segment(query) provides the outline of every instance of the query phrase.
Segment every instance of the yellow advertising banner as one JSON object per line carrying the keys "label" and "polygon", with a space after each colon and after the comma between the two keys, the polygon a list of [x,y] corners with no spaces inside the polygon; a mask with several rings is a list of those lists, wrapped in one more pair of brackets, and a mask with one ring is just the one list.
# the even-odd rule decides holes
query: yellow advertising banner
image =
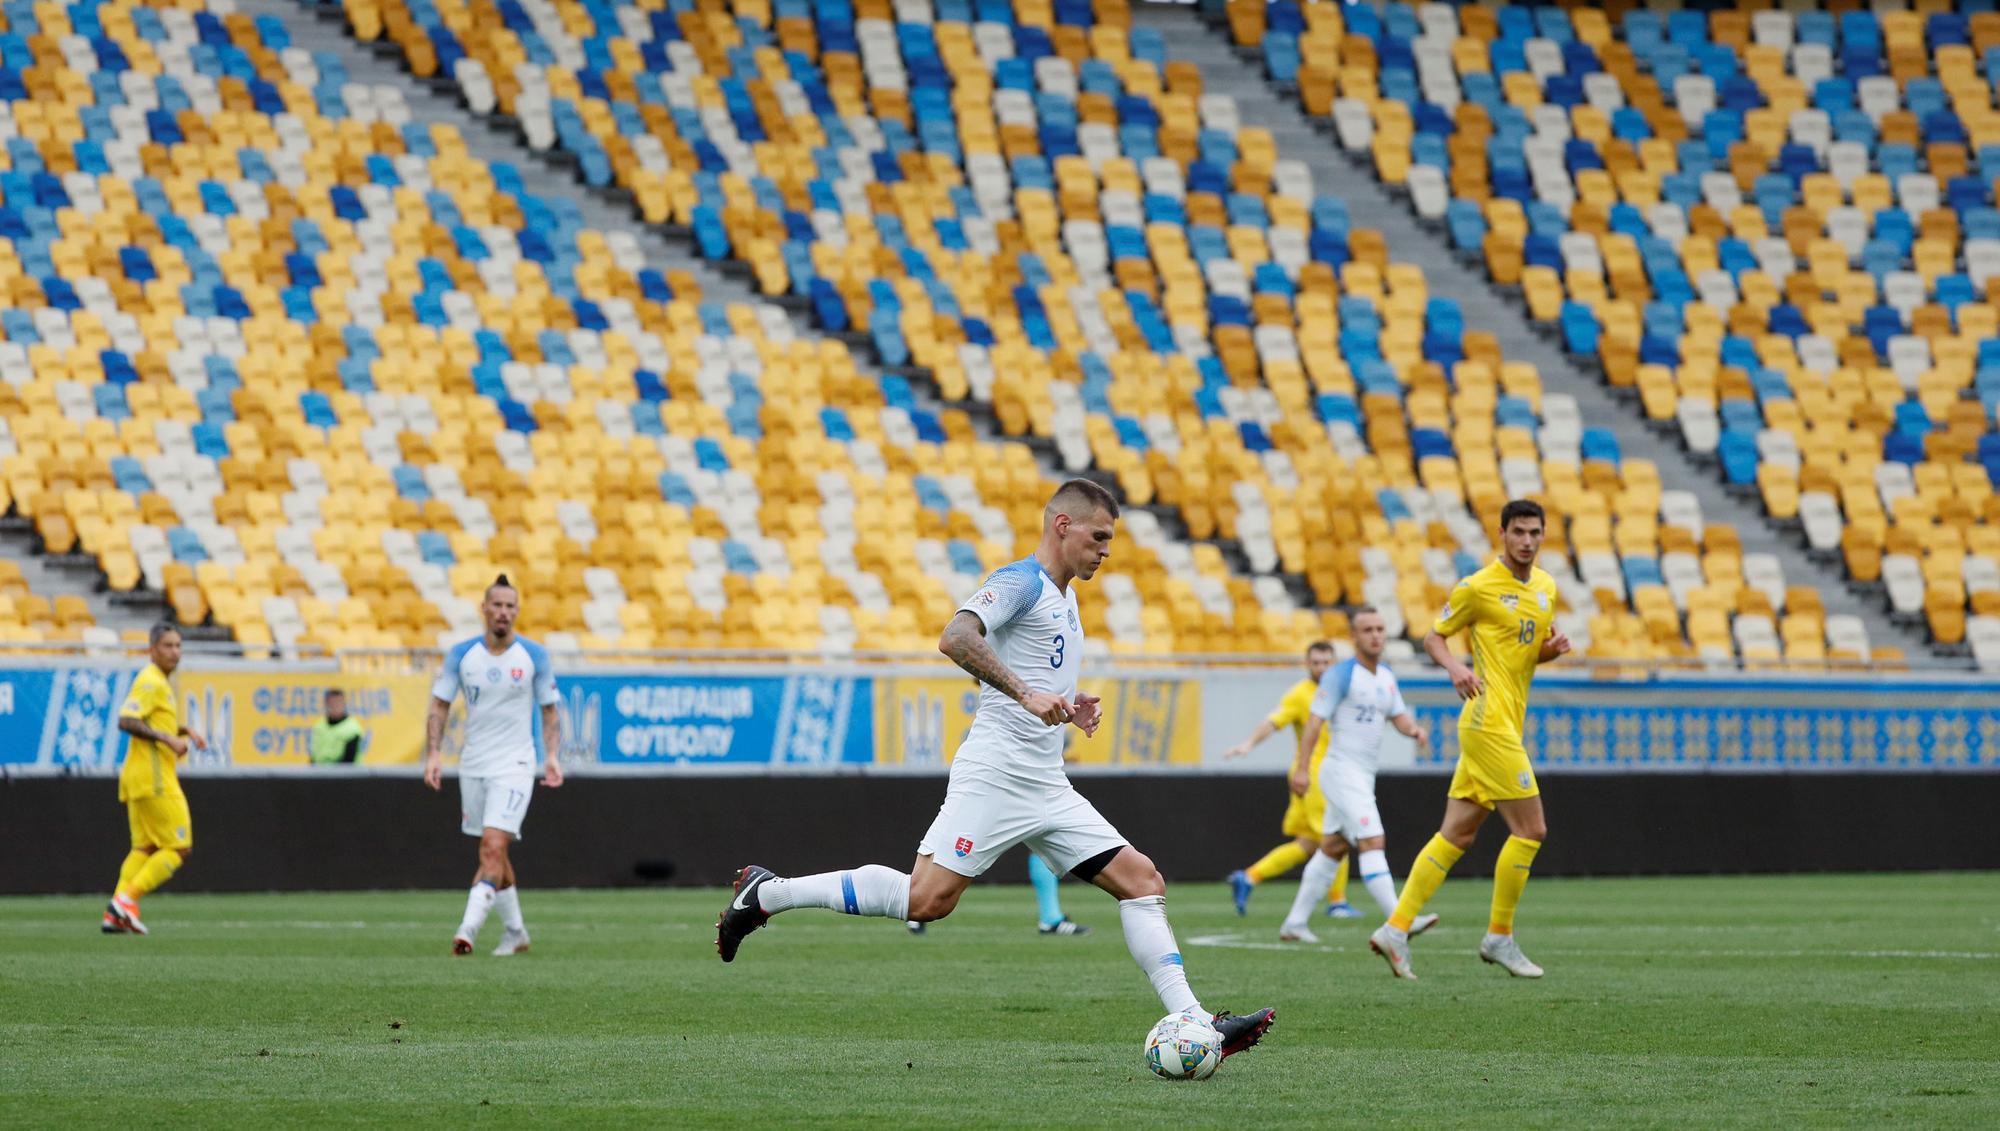
{"label": "yellow advertising banner", "polygon": [[[1083,679],[1081,689],[1101,697],[1104,722],[1090,738],[1070,727],[1067,761],[1090,765],[1200,764],[1201,702],[1199,682],[1184,678],[1152,679]],[[968,677],[879,677],[875,678],[877,764],[918,767],[946,766],[961,744],[977,710],[979,686]]]}
{"label": "yellow advertising banner", "polygon": [[184,670],[178,674],[185,724],[201,733],[229,763],[242,766],[304,765],[310,763],[310,732],[323,717],[324,691],[337,686],[346,693],[347,712],[361,723],[365,735],[359,761],[369,764],[412,764],[421,760],[432,679],[423,675],[249,672]]}

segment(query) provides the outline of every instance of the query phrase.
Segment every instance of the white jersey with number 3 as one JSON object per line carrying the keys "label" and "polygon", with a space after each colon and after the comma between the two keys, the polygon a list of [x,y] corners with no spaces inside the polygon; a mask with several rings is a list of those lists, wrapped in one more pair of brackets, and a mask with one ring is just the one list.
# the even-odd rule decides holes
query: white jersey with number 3
{"label": "white jersey with number 3", "polygon": [[1379,765],[1379,749],[1387,720],[1409,712],[1392,671],[1379,660],[1373,672],[1351,657],[1334,665],[1323,674],[1310,713],[1326,721],[1332,732],[1327,749],[1327,760],[1357,767],[1373,774]]}
{"label": "white jersey with number 3", "polygon": [[[1077,689],[1083,637],[1074,590],[1061,591],[1033,557],[999,567],[959,610],[978,616],[986,630],[986,639],[1002,663],[1017,676],[1028,690],[1049,693],[1073,702]],[[991,686],[983,686],[976,716],[954,760],[956,764],[988,767],[1013,777],[1044,780],[1053,785],[1066,783],[1062,757],[1066,726],[1047,726],[1018,703]]]}

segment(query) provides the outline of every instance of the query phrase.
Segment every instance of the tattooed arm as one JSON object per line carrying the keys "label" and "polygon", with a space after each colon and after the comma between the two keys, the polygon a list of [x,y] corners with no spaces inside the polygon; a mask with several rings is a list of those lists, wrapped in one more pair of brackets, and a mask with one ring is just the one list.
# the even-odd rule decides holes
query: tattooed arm
{"label": "tattooed arm", "polygon": [[1056,726],[1068,721],[1073,708],[1060,697],[1049,693],[1029,690],[1018,677],[1003,663],[985,638],[985,627],[980,618],[971,612],[961,611],[948,624],[939,641],[939,651],[971,675],[1018,702],[1047,725]]}

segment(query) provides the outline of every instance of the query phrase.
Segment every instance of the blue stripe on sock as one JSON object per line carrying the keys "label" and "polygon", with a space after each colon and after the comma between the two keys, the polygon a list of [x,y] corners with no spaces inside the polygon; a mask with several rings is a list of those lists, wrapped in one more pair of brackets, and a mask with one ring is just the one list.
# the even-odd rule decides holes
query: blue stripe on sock
{"label": "blue stripe on sock", "polygon": [[844,906],[844,913],[855,916],[859,913],[857,899],[853,881],[852,873],[844,872],[840,876]]}
{"label": "blue stripe on sock", "polygon": [[1365,874],[1361,876],[1364,884],[1376,878],[1386,877],[1390,873],[1383,872],[1381,873]]}
{"label": "blue stripe on sock", "polygon": [[1182,955],[1177,952],[1172,952],[1162,956],[1159,960],[1159,965],[1164,967],[1168,965],[1179,966],[1184,966]]}

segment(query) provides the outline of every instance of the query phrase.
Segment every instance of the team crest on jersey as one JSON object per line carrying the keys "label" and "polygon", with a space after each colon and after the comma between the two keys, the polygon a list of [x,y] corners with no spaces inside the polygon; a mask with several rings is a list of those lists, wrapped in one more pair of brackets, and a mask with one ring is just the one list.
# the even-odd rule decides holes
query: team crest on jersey
{"label": "team crest on jersey", "polygon": [[520,682],[524,675],[524,669],[518,668],[514,668],[510,670],[511,679],[516,683]]}
{"label": "team crest on jersey", "polygon": [[991,607],[997,600],[997,594],[990,587],[979,591],[972,599],[973,603],[983,607]]}
{"label": "team crest on jersey", "polygon": [[485,674],[488,682],[497,684],[501,678],[501,671],[497,668],[488,668]]}
{"label": "team crest on jersey", "polygon": [[1070,608],[1067,612],[1068,622],[1072,631],[1080,631],[1080,626],[1077,611]]}
{"label": "team crest on jersey", "polygon": [[1540,608],[1543,612],[1547,612],[1549,608],[1549,595],[1545,592],[1537,592],[1537,596]]}
{"label": "team crest on jersey", "polygon": [[1518,609],[1518,595],[1512,594],[1502,594],[1499,599],[1500,603],[1505,607],[1511,610]]}
{"label": "team crest on jersey", "polygon": [[955,854],[961,858],[966,856],[973,850],[974,842],[969,838],[961,836],[956,839],[954,847]]}

